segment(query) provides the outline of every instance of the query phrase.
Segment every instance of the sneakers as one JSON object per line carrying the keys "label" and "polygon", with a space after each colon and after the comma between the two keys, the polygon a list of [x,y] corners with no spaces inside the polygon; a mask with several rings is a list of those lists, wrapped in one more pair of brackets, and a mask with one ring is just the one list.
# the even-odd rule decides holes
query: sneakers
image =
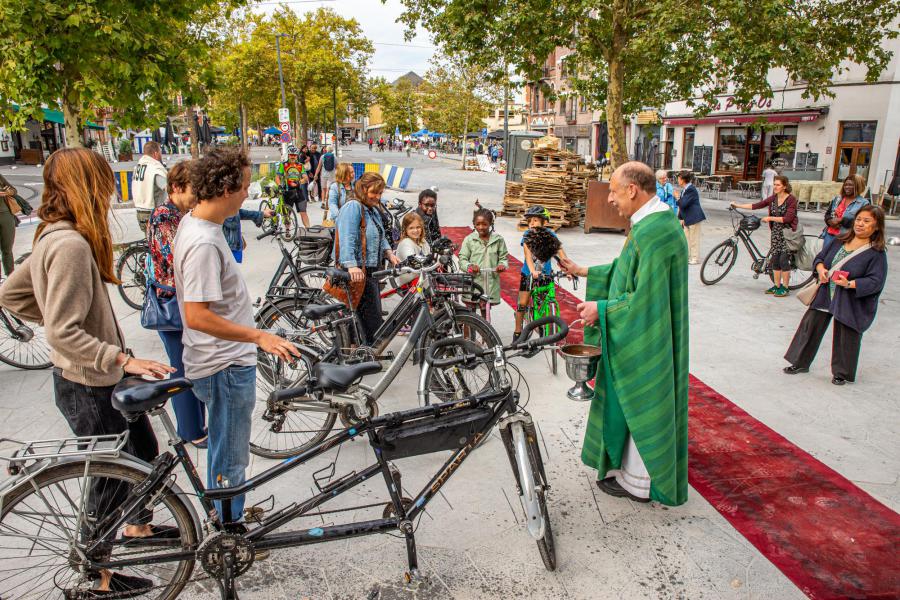
{"label": "sneakers", "polygon": [[774,293],[778,290],[779,286],[775,285],[774,285],[765,291],[766,294],[776,294]]}
{"label": "sneakers", "polygon": [[789,291],[786,287],[782,286],[779,286],[776,290],[773,295],[780,298],[782,297],[786,297],[789,295]]}

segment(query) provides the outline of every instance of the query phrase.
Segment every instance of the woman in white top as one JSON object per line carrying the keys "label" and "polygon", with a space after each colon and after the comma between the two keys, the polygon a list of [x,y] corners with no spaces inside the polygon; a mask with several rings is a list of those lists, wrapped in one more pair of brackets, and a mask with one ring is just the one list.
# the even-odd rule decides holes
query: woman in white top
{"label": "woman in white top", "polygon": [[[410,256],[421,255],[427,255],[431,253],[431,249],[425,237],[425,227],[422,218],[415,212],[409,212],[403,218],[401,224],[401,238],[398,244],[396,252],[397,257],[402,261]],[[412,274],[406,274],[397,278],[396,283],[397,286],[403,285],[415,279],[416,275]]]}

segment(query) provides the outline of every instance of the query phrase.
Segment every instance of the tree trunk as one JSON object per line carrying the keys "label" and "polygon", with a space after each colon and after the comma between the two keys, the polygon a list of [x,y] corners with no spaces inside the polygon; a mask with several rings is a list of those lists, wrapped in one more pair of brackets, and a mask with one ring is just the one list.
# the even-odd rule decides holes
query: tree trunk
{"label": "tree trunk", "polygon": [[64,120],[66,146],[74,148],[83,146],[79,127],[81,111],[81,107],[77,92],[72,91],[66,86],[63,91],[62,105]]}
{"label": "tree trunk", "polygon": [[200,156],[199,141],[199,125],[195,117],[195,112],[193,107],[189,107],[186,112],[190,132],[191,144],[191,155],[192,159],[198,159]]}
{"label": "tree trunk", "polygon": [[467,139],[469,119],[468,102],[468,98],[466,101],[466,106],[464,122],[464,128],[462,142],[462,163],[461,167],[464,171],[466,167],[467,149]]}
{"label": "tree trunk", "polygon": [[300,118],[299,101],[298,97],[294,95],[294,143],[298,148],[302,146],[303,142],[302,143],[303,136],[302,132],[303,125]]}
{"label": "tree trunk", "polygon": [[608,62],[609,76],[606,109],[606,115],[608,130],[609,150],[612,170],[616,168],[628,160],[624,136],[624,129],[625,125],[623,112],[624,78],[624,67],[622,55],[626,41],[626,36],[623,19],[624,10],[613,8],[613,28],[612,43],[608,52]]}
{"label": "tree trunk", "polygon": [[249,147],[248,130],[246,105],[242,102],[239,107],[239,124],[241,136],[241,146],[244,152],[249,152]]}

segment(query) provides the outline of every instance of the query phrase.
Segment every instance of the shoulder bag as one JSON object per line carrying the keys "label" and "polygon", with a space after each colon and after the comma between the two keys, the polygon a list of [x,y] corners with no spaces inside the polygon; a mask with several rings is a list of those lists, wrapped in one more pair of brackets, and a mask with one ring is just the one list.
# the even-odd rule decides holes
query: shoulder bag
{"label": "shoulder bag", "polygon": [[152,254],[148,249],[147,258],[147,286],[144,300],[141,311],[141,326],[146,329],[160,331],[183,331],[183,324],[176,296],[161,298],[156,294],[157,289],[175,294],[175,288],[164,285],[155,280],[155,271],[153,265]]}
{"label": "shoulder bag", "polygon": [[[820,286],[823,285],[819,280],[818,273],[814,272],[814,279],[802,288],[797,291],[795,295],[800,302],[807,306],[811,305],[817,295]],[[866,245],[847,255],[835,264],[828,270],[827,276],[830,280],[833,272],[839,270],[846,262],[872,247],[871,243]]]}
{"label": "shoulder bag", "polygon": [[[365,286],[365,280],[356,282],[352,281],[348,282],[346,289],[343,285],[333,283],[329,277],[323,286],[323,290],[343,304],[354,309],[359,305]],[[365,215],[367,208],[360,202],[361,210],[360,228],[361,238],[361,258],[362,268],[365,268],[366,254],[366,228]],[[343,269],[339,262],[340,256],[340,248],[339,231],[336,227],[335,232],[335,251],[336,267]]]}

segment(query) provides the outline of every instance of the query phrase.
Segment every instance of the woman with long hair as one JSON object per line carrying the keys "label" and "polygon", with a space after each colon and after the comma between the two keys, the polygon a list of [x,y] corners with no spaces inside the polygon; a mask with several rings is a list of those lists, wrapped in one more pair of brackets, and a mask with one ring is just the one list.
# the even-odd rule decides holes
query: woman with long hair
{"label": "woman with long hair", "polygon": [[342,162],[337,165],[334,176],[334,181],[330,185],[327,192],[327,213],[326,217],[332,220],[336,220],[341,208],[349,201],[353,194],[353,183],[354,171],[351,163]]}
{"label": "woman with long hair", "polygon": [[379,269],[385,257],[394,265],[399,264],[399,259],[394,255],[389,242],[390,233],[386,231],[378,208],[386,184],[380,173],[366,172],[358,179],[354,187],[355,197],[341,208],[336,220],[336,262],[348,270],[353,282],[365,281],[365,287],[357,309],[367,342],[372,343],[375,333],[382,323],[381,305],[378,283],[368,275]]}
{"label": "woman with long hair", "polygon": [[796,232],[799,222],[797,213],[798,205],[797,199],[792,195],[792,188],[787,177],[778,174],[774,179],[773,187],[774,191],[773,195],[757,203],[747,204],[732,203],[731,207],[754,210],[767,207],[769,215],[760,220],[768,223],[771,231],[771,250],[770,263],[773,269],[774,285],[766,290],[766,294],[772,294],[776,297],[786,297],[789,293],[790,276],[792,268],[791,262],[792,258],[783,233],[786,227]]}
{"label": "woman with long hair", "polygon": [[844,178],[842,184],[841,193],[833,198],[824,216],[826,227],[824,237],[823,248],[828,247],[835,238],[846,233],[852,229],[858,211],[870,202],[863,195],[866,189],[866,180],[858,174]]}
{"label": "woman with long hair", "polygon": [[831,367],[833,384],[840,385],[855,381],[862,336],[874,320],[880,294],[883,289],[887,272],[884,211],[879,207],[865,204],[856,214],[853,227],[820,252],[814,260],[819,286],[816,296],[803,317],[785,356],[790,365],[783,370],[788,374],[807,373],[833,316],[834,322]]}
{"label": "woman with long hair", "polygon": [[[107,283],[118,283],[113,266],[113,252],[108,223],[110,199],[116,192],[112,170],[101,155],[85,148],[68,148],[53,152],[43,169],[44,189],[32,254],[0,287],[0,305],[19,317],[34,322],[43,322],[51,352],[55,402],[76,436],[91,436],[130,433],[124,450],[149,463],[158,455],[157,442],[146,415],[130,423],[111,404],[112,389],[127,374],[164,378],[175,370],[156,361],[134,358],[126,346],[107,292]],[[100,515],[121,504],[129,494],[126,486],[116,486],[112,491],[103,479],[92,483],[87,500],[89,511]],[[101,571],[95,592],[130,593],[152,585],[148,579]],[[120,539],[178,537],[176,528],[150,525],[152,513],[146,510],[137,522],[126,525]]]}

